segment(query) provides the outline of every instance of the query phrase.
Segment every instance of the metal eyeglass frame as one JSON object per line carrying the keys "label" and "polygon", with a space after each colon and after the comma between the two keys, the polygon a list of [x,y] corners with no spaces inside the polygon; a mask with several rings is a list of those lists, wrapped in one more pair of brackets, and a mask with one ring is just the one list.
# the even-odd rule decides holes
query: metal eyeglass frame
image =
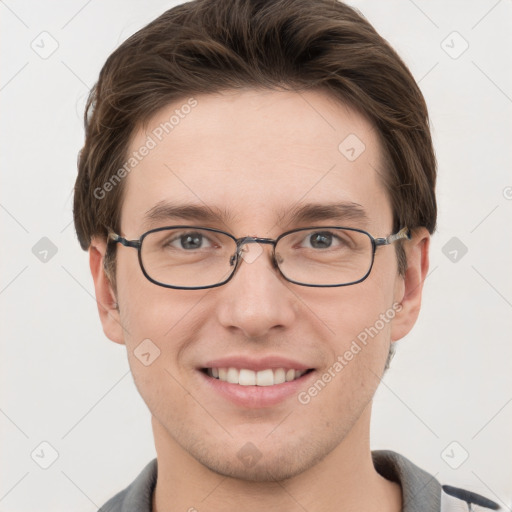
{"label": "metal eyeglass frame", "polygon": [[[159,286],[167,288],[188,290],[205,289],[221,286],[225,284],[231,280],[239,266],[242,259],[241,254],[243,246],[248,243],[256,243],[269,244],[273,245],[272,258],[273,265],[279,272],[283,278],[289,282],[302,286],[315,287],[336,287],[347,286],[359,283],[365,280],[369,275],[373,266],[377,247],[382,246],[389,245],[399,240],[405,239],[410,240],[411,238],[410,230],[406,227],[400,229],[397,233],[384,237],[375,238],[369,233],[361,229],[338,226],[316,226],[296,229],[285,232],[275,239],[245,236],[245,237],[237,238],[227,232],[217,229],[198,226],[184,225],[162,227],[153,229],[146,232],[137,240],[128,240],[124,238],[112,231],[109,231],[108,239],[116,243],[120,243],[124,246],[138,249],[138,258],[141,270],[146,278],[151,282]],[[149,234],[156,232],[173,229],[183,229],[181,228],[198,229],[220,233],[229,236],[236,244],[237,248],[235,253],[230,260],[230,264],[234,266],[233,270],[226,280],[213,285],[195,287],[187,287],[170,285],[159,282],[150,277],[143,266],[141,250],[143,241]],[[281,238],[292,233],[297,232],[315,229],[333,229],[331,228],[342,229],[362,233],[369,237],[372,245],[372,253],[371,262],[367,272],[362,278],[352,282],[332,285],[325,285],[307,284],[295,281],[285,276],[282,272],[276,259],[275,250],[276,245]]]}

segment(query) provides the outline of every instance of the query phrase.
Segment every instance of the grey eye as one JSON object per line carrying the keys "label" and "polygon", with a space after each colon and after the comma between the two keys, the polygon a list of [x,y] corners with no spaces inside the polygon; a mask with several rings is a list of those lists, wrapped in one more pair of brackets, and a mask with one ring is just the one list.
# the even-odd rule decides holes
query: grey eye
{"label": "grey eye", "polygon": [[330,247],[332,243],[333,234],[328,232],[318,232],[318,233],[311,234],[309,238],[311,246],[315,248],[323,248]]}
{"label": "grey eye", "polygon": [[180,242],[182,247],[186,249],[195,249],[200,248],[203,240],[203,235],[198,233],[194,233],[192,234],[186,234],[179,237]]}

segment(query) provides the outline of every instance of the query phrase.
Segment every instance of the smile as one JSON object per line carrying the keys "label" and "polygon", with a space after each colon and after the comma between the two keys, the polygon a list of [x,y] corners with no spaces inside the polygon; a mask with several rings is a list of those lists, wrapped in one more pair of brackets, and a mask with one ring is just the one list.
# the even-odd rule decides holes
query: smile
{"label": "smile", "polygon": [[241,386],[272,386],[289,382],[299,379],[303,375],[312,370],[302,370],[279,368],[271,368],[255,371],[244,368],[224,367],[216,368],[205,368],[204,370],[208,376],[231,384],[237,384]]}

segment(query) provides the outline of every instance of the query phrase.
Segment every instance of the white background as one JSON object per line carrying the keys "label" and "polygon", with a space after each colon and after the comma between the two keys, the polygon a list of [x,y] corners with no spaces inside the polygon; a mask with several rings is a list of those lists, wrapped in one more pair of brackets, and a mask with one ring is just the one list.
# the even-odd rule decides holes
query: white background
{"label": "white background", "polygon": [[[0,484],[0,511],[93,511],[131,482],[155,454],[148,410],[135,389],[123,347],[106,340],[98,318],[86,252],[80,250],[72,224],[72,190],[76,176],[76,156],[83,143],[82,115],[86,96],[107,56],[127,37],[175,3],[166,1],[77,0],[27,1],[0,1],[2,65],[0,79],[1,167],[0,210],[1,236],[0,313],[1,317],[0,426],[3,444]],[[392,365],[375,397],[371,449],[395,449],[444,483],[464,487],[488,496],[509,510],[512,505],[512,238],[511,107],[512,0],[449,1],[352,1],[399,52],[419,82],[429,107],[439,167],[439,224],[431,250],[431,273],[426,282],[422,312],[415,330],[399,344]],[[31,250],[43,236],[51,240],[58,252],[43,264]],[[33,450],[49,463],[52,449],[40,442],[47,441],[59,455],[49,469],[43,469],[30,457]],[[30,46],[44,45],[48,51],[54,38],[59,48],[44,60]],[[465,255],[458,249],[456,262],[449,260],[450,242],[468,247]]]}

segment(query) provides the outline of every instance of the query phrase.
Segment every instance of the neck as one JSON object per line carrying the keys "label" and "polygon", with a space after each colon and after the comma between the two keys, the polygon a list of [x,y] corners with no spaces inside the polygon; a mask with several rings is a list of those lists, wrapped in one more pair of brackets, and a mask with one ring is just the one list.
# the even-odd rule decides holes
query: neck
{"label": "neck", "polygon": [[310,512],[331,511],[344,512],[361,511],[398,512],[402,510],[401,489],[399,485],[384,478],[375,470],[369,445],[369,424],[371,403],[342,442],[326,457],[303,473],[282,481],[258,482],[246,481],[217,474],[198,462],[179,446],[156,418],[152,419],[158,463],[158,477],[153,499],[153,512],[162,512],[172,510],[221,512],[243,510],[249,512],[259,512],[264,509],[288,512],[303,510]]}

